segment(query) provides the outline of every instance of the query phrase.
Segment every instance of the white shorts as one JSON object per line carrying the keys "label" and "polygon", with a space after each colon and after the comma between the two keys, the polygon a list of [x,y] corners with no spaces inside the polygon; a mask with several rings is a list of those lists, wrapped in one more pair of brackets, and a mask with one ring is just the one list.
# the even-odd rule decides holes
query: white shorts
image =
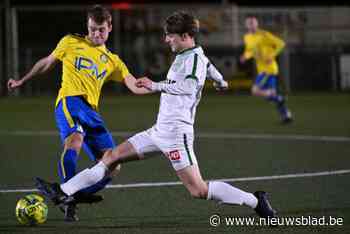
{"label": "white shorts", "polygon": [[160,151],[169,159],[174,169],[177,171],[192,165],[197,164],[197,160],[193,148],[193,142],[194,140],[193,133],[171,134],[167,133],[167,134],[161,133],[154,128],[147,129],[149,130],[138,133],[127,140],[129,141],[133,146],[138,154],[144,156],[145,153],[155,152]]}

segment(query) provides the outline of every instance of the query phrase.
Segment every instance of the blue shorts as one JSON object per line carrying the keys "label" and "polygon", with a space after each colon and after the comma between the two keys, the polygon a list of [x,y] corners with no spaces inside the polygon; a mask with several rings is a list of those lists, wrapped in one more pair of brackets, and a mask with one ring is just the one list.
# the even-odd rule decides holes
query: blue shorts
{"label": "blue shorts", "polygon": [[83,146],[84,151],[87,153],[90,159],[95,161],[97,157],[98,158],[102,156],[103,151],[116,147],[110,132],[106,129],[104,122],[99,114],[87,103],[83,97],[79,96],[69,96],[61,99],[55,110],[56,124],[59,130],[61,139],[63,143],[66,138],[74,132],[78,132],[82,133],[84,137]]}
{"label": "blue shorts", "polygon": [[255,80],[254,84],[260,88],[261,89],[277,89],[277,75],[269,75],[265,73],[262,73],[258,74]]}

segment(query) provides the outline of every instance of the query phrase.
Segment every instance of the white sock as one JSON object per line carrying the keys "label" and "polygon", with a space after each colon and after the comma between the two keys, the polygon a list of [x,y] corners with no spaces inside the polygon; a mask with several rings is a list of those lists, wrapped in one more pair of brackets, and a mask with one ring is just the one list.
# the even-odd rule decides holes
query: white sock
{"label": "white sock", "polygon": [[243,204],[248,206],[254,209],[257,205],[258,201],[256,197],[251,193],[246,192],[234,187],[229,184],[223,182],[213,181],[214,182],[209,182],[208,189],[208,200],[214,200],[220,203],[234,204],[243,205]]}
{"label": "white sock", "polygon": [[104,178],[108,171],[108,169],[105,164],[101,161],[101,162],[97,163],[94,167],[86,169],[82,171],[70,179],[70,180],[63,184],[61,184],[61,188],[63,192],[70,196],[71,195],[82,189],[86,188],[95,184],[99,181]]}

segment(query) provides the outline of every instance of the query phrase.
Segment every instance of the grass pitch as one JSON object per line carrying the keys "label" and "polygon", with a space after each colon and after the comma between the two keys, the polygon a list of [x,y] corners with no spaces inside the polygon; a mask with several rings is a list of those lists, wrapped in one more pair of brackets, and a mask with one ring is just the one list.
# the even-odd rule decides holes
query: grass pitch
{"label": "grass pitch", "polygon": [[[58,135],[54,134],[56,130],[53,111],[54,97],[43,98],[0,98],[1,117],[0,130],[0,196],[2,203],[0,211],[0,233],[230,233],[234,232],[251,233],[350,233],[350,203],[348,199],[350,174],[270,180],[231,182],[236,186],[248,191],[265,190],[269,192],[272,204],[278,210],[280,217],[335,217],[344,219],[342,225],[332,226],[281,226],[274,228],[263,226],[227,226],[223,223],[218,227],[210,227],[208,218],[215,213],[223,217],[256,217],[253,211],[245,207],[218,205],[213,202],[192,199],[183,186],[167,186],[107,189],[101,192],[106,198],[102,203],[95,205],[80,205],[79,212],[80,221],[75,223],[64,223],[61,212],[49,202],[49,217],[45,224],[35,227],[22,226],[17,223],[14,212],[16,201],[27,193],[15,192],[4,192],[4,190],[29,189],[34,187],[33,177],[37,176],[57,181],[57,162],[60,156],[61,146]],[[204,95],[197,113],[196,131],[199,136],[204,133],[210,136],[196,138],[195,145],[196,154],[204,179],[255,177],[350,169],[350,107],[350,94],[320,94],[297,94],[289,97],[289,105],[295,116],[295,122],[285,126],[281,125],[273,105],[249,96],[225,95]],[[101,103],[101,112],[110,130],[117,133],[122,132],[135,133],[151,126],[155,122],[158,106],[158,95],[146,97],[122,96],[104,97]],[[114,180],[113,184],[126,184],[177,181],[176,175],[164,156],[159,156],[146,161],[134,162],[123,166],[121,175]],[[92,165],[83,153],[78,164],[80,169]],[[119,143],[127,138],[124,134],[116,134],[116,139]],[[236,135],[236,137],[209,137],[215,134]]]}

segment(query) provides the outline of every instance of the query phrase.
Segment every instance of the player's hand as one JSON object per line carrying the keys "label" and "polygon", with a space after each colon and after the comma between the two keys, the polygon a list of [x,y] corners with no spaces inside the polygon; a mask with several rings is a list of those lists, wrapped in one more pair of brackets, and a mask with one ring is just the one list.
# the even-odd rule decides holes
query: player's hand
{"label": "player's hand", "polygon": [[272,63],[273,61],[274,60],[270,57],[266,59],[266,64],[268,64],[268,65]]}
{"label": "player's hand", "polygon": [[152,80],[148,79],[150,78],[144,77],[142,78],[137,79],[135,83],[136,87],[141,88],[145,88],[151,90],[152,90]]}
{"label": "player's hand", "polygon": [[9,91],[12,91],[17,88],[21,86],[22,86],[23,82],[22,80],[15,80],[10,78],[7,83],[7,87]]}
{"label": "player's hand", "polygon": [[243,54],[242,56],[241,54],[240,59],[240,63],[242,64],[246,62],[246,59]]}
{"label": "player's hand", "polygon": [[223,91],[228,89],[228,83],[224,80],[221,82],[214,82],[213,84],[214,88],[218,91]]}

